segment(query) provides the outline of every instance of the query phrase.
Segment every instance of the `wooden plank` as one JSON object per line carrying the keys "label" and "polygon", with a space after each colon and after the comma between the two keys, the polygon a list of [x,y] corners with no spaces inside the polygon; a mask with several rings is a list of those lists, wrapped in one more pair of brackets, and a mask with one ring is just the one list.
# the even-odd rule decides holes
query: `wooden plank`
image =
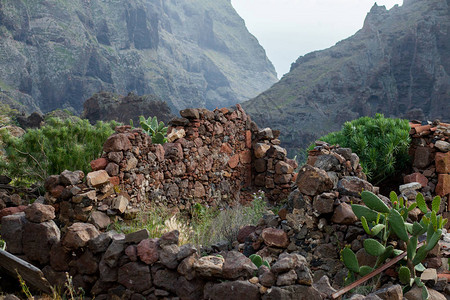
{"label": "wooden plank", "polygon": [[[398,262],[402,259],[408,254],[405,250],[403,253],[397,256],[379,268],[375,270],[349,285],[334,293],[331,296],[332,299],[337,299],[352,289],[362,284],[371,278],[379,274],[383,271],[387,269]],[[420,242],[417,247],[417,249],[421,247],[422,246],[424,242]]]}
{"label": "wooden plank", "polygon": [[10,273],[11,276],[17,277],[17,273],[19,273],[25,282],[31,287],[37,289],[51,295],[51,290],[49,282],[45,279],[44,275],[41,270],[29,263],[13,255],[6,251],[0,249],[0,267],[1,267]]}

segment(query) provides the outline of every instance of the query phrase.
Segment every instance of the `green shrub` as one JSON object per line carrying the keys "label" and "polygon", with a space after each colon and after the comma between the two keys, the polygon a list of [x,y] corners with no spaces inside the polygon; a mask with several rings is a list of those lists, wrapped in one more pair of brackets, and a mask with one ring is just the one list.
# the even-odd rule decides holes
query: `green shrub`
{"label": "green shrub", "polygon": [[0,103],[0,127],[1,127],[14,124],[15,120],[19,113],[17,110],[13,109],[12,110],[8,104]]}
{"label": "green shrub", "polygon": [[319,139],[328,143],[349,148],[360,157],[360,162],[364,172],[372,183],[377,184],[388,177],[405,168],[409,161],[409,157],[408,152],[410,139],[409,134],[410,129],[408,120],[398,119],[386,118],[381,114],[376,114],[374,118],[368,117],[363,117],[353,121],[344,123],[341,131],[333,132]]}
{"label": "green shrub", "polygon": [[114,131],[113,130],[118,123],[114,122],[105,123],[100,121],[94,126],[90,125],[89,120],[67,120],[63,121],[56,118],[51,118],[47,120],[45,125],[39,129],[29,129],[22,137],[18,138],[13,137],[5,130],[0,131],[0,137],[4,144],[4,151],[6,159],[0,160],[0,172],[7,175],[12,178],[18,183],[33,183],[42,184],[49,175],[58,174],[65,170],[83,170],[85,173],[90,171],[90,161],[99,157],[102,153],[103,144],[106,140]]}

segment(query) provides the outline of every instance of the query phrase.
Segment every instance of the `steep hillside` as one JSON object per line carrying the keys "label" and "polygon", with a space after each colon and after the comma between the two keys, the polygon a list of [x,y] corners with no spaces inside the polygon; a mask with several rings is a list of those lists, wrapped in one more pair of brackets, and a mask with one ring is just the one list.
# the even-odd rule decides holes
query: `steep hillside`
{"label": "steep hillside", "polygon": [[243,106],[260,126],[269,126],[281,130],[283,144],[293,153],[300,147],[306,146],[316,138],[328,132],[338,130],[345,121],[380,112],[387,116],[423,119],[435,119],[448,120],[450,116],[450,0],[405,0],[403,7],[396,6],[389,11],[383,6],[374,5],[366,18],[363,28],[351,37],[328,49],[307,54],[292,64],[290,72],[271,88],[255,98],[244,103]]}
{"label": "steep hillside", "polygon": [[228,106],[255,96],[277,80],[274,68],[256,39],[248,32],[243,21],[233,9],[229,0],[193,0],[187,1],[169,0],[0,0],[0,101],[17,106],[23,105],[29,112],[39,107],[43,113],[58,108],[72,108],[81,113],[84,100],[101,90],[125,94],[132,91],[140,95],[154,94],[167,101],[170,107],[177,110],[187,107],[205,107]]}

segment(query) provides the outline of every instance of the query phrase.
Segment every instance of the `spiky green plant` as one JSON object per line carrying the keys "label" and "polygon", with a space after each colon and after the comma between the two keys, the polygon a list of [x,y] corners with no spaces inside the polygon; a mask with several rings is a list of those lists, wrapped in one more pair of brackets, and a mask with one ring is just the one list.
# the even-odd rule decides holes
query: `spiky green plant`
{"label": "spiky green plant", "polygon": [[152,137],[152,142],[156,144],[163,144],[167,142],[167,140],[166,136],[168,128],[167,128],[161,120],[158,124],[158,121],[156,116],[152,117],[147,118],[146,120],[144,116],[140,116],[139,119],[140,121],[140,125],[145,132]]}
{"label": "spiky green plant", "polygon": [[[409,157],[408,152],[410,139],[409,134],[410,129],[408,120],[388,118],[385,118],[383,114],[376,114],[374,118],[368,117],[364,117],[345,123],[340,131],[334,132],[318,139],[331,144],[338,144],[342,147],[352,148],[350,149],[359,156],[361,165],[365,174],[372,183],[377,184],[393,174],[398,170],[404,169],[407,165],[409,161]],[[312,149],[313,145],[309,147]]]}
{"label": "spiky green plant", "polygon": [[[399,269],[399,279],[405,286],[404,291],[408,290],[415,284],[423,289],[423,295],[424,299],[428,299],[428,292],[424,284],[421,282],[420,277],[416,276],[416,271],[423,271],[424,267],[421,263],[426,257],[429,252],[435,247],[441,236],[443,226],[447,223],[447,219],[442,218],[438,213],[440,206],[441,198],[437,195],[432,202],[432,210],[429,211],[424,198],[422,194],[418,194],[415,202],[410,204],[401,197],[399,199],[394,191],[390,193],[390,198],[392,205],[391,209],[376,195],[368,191],[362,191],[361,196],[362,200],[366,206],[352,204],[352,209],[356,216],[360,219],[365,232],[369,235],[377,238],[378,240],[371,238],[365,240],[363,244],[367,253],[377,257],[376,263],[374,267],[366,266],[360,266],[355,254],[350,248],[346,247],[341,251],[341,258],[345,265],[349,271],[349,275],[346,281],[354,281],[356,275],[363,276],[371,272],[386,261],[389,257],[403,253],[391,245],[387,245],[388,240],[392,234],[405,243],[407,250],[406,261],[401,261],[402,264]],[[419,222],[411,223],[407,222],[408,213],[418,206],[424,215]],[[427,235],[426,239],[421,247],[417,249],[418,241],[418,237],[426,233]]]}

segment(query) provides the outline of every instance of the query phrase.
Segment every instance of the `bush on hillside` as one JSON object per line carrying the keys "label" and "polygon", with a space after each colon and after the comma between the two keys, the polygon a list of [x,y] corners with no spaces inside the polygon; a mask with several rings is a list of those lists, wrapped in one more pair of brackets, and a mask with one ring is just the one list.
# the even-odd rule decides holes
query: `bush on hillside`
{"label": "bush on hillside", "polygon": [[20,138],[16,138],[12,136],[5,130],[0,130],[0,138],[4,144],[4,152],[6,159],[0,160],[0,172],[14,178],[16,183],[23,184],[36,183],[41,185],[49,175],[58,174],[65,170],[83,170],[85,173],[90,171],[90,161],[99,157],[102,153],[103,144],[106,140],[114,131],[115,126],[119,124],[115,122],[104,123],[99,121],[95,126],[91,125],[88,120],[67,120],[63,121],[57,118],[51,118],[47,120],[45,125],[39,129],[30,129]]}
{"label": "bush on hillside", "polygon": [[373,183],[377,184],[399,171],[407,167],[409,160],[408,150],[410,141],[409,132],[410,129],[408,120],[398,119],[386,118],[381,114],[376,114],[374,118],[368,117],[363,117],[344,124],[341,131],[333,132],[319,139],[333,145],[339,144],[342,147],[351,148],[360,158],[360,163],[369,180]]}

